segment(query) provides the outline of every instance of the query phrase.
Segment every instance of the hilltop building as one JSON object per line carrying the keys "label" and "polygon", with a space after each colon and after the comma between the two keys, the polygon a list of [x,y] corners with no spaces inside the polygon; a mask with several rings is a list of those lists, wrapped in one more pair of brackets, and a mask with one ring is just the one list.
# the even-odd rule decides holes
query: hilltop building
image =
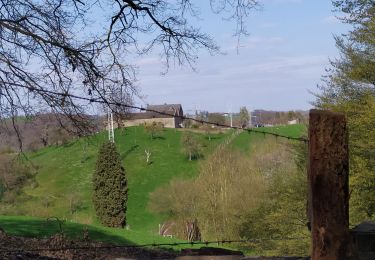
{"label": "hilltop building", "polygon": [[183,110],[181,104],[164,104],[162,105],[147,105],[147,109],[155,112],[148,111],[146,112],[132,113],[128,114],[126,119],[122,122],[124,127],[134,126],[156,122],[157,123],[161,123],[167,128],[178,128],[182,127],[183,117]]}

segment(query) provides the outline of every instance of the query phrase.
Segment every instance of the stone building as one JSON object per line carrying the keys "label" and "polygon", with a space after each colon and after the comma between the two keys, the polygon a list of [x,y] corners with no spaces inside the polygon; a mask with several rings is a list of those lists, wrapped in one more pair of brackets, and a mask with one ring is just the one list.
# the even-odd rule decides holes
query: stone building
{"label": "stone building", "polygon": [[183,117],[183,112],[181,104],[165,104],[163,105],[147,105],[147,109],[152,111],[136,113],[130,113],[127,118],[123,122],[123,126],[126,127],[152,123],[154,122],[161,123],[167,128],[178,128],[182,127]]}

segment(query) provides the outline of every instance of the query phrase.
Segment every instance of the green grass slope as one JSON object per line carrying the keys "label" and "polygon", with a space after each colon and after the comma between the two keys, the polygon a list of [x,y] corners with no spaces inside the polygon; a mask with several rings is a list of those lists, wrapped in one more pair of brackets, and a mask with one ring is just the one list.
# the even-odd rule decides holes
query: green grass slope
{"label": "green grass slope", "polygon": [[[60,228],[59,222],[54,219],[49,220],[41,218],[25,216],[0,216],[0,227],[8,234],[18,236],[38,238],[47,238],[62,231],[65,236],[71,239],[81,240],[83,237],[84,230],[87,230],[90,240],[103,242],[111,244],[122,245],[145,245],[167,243],[183,242],[183,241],[172,238],[157,236],[159,235],[147,234],[141,231],[119,229],[113,228],[109,228],[97,225],[86,225],[78,223],[74,223],[67,221],[61,223],[61,231]],[[187,247],[191,247],[191,245],[181,245],[177,246],[168,246],[176,250]]]}
{"label": "green grass slope", "polygon": [[[98,224],[94,212],[91,201],[91,180],[95,166],[98,147],[107,139],[105,132],[92,137],[75,141],[65,146],[52,146],[30,155],[30,159],[38,169],[36,177],[37,186],[29,186],[24,189],[27,199],[18,202],[7,211],[16,214],[43,217],[55,216],[60,218],[88,224]],[[153,191],[159,186],[167,184],[171,179],[179,177],[190,178],[197,174],[198,161],[189,162],[182,152],[181,139],[182,132],[172,129],[166,129],[160,137],[152,139],[144,131],[142,127],[132,127],[124,130],[116,130],[116,143],[127,174],[129,186],[129,196],[127,217],[130,229],[158,232],[158,223],[162,222],[162,217],[148,211],[147,206],[149,193]],[[229,133],[216,134],[212,141],[207,140],[203,134],[197,134],[203,143],[203,154],[207,155],[214,150],[217,144],[224,140]],[[150,150],[152,164],[146,165],[145,150]],[[72,206],[78,210],[71,212]]]}
{"label": "green grass slope", "polygon": [[[104,228],[100,224],[96,218],[91,201],[92,176],[95,166],[98,148],[107,138],[106,133],[101,133],[91,137],[79,139],[64,146],[51,146],[30,155],[29,158],[38,170],[36,177],[36,185],[27,186],[23,189],[24,193],[16,202],[10,205],[0,204],[3,213],[10,215],[21,215],[25,217],[13,216],[0,216],[0,226],[12,234],[34,236],[47,236],[57,231],[55,222],[54,228],[48,228],[53,224],[45,222],[47,217],[56,217],[66,220],[64,227],[69,235],[79,237],[85,224],[93,230],[94,237],[106,241],[107,237],[112,241],[120,243],[134,243],[141,244],[145,243],[164,242],[165,238],[157,237],[158,224],[163,222],[164,216],[152,213],[147,208],[150,193],[160,186],[168,184],[173,178],[192,178],[197,175],[198,171],[199,160],[189,162],[182,152],[181,138],[183,131],[172,129],[165,129],[164,133],[158,138],[152,139],[144,131],[142,127],[132,127],[116,131],[115,140],[127,174],[129,187],[129,195],[127,217],[129,230]],[[210,142],[204,133],[195,133],[201,140],[203,144],[203,155],[206,156],[213,152],[218,145],[228,138],[233,133],[232,129],[226,132],[214,134]],[[231,146],[244,151],[248,151],[252,141],[264,138],[263,134],[242,132],[232,141]],[[300,136],[304,128],[300,125],[273,128],[268,130],[295,137]],[[145,149],[151,152],[151,164],[147,166],[145,158]]]}

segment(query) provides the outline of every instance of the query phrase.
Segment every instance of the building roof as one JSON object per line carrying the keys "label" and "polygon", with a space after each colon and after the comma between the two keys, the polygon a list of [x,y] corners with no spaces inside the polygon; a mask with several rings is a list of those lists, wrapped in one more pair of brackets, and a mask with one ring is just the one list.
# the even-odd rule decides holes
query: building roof
{"label": "building roof", "polygon": [[183,112],[181,104],[165,104],[161,105],[149,105],[148,104],[147,109],[158,111],[158,112],[170,114],[174,116],[182,116],[183,114]]}
{"label": "building roof", "polygon": [[160,118],[166,118],[173,117],[173,115],[169,116],[160,114],[153,112],[141,112],[137,113],[130,113],[126,115],[126,119],[134,120],[137,119],[143,119]]}
{"label": "building roof", "polygon": [[[183,116],[183,112],[181,104],[165,104],[163,105],[149,105],[148,104],[147,109],[152,110],[157,112],[153,112],[149,111],[137,113],[128,113],[127,118],[132,120],[136,119],[140,119],[161,118],[165,118]],[[156,113],[158,112],[165,113],[163,114]]]}

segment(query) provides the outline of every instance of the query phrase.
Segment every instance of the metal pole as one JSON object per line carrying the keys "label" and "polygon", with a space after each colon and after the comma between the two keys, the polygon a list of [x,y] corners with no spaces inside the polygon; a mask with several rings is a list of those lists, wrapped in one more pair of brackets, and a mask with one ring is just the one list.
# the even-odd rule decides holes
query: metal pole
{"label": "metal pole", "polygon": [[110,140],[113,144],[114,142],[114,126],[113,119],[113,115],[112,111],[110,115],[111,117],[111,140]]}

